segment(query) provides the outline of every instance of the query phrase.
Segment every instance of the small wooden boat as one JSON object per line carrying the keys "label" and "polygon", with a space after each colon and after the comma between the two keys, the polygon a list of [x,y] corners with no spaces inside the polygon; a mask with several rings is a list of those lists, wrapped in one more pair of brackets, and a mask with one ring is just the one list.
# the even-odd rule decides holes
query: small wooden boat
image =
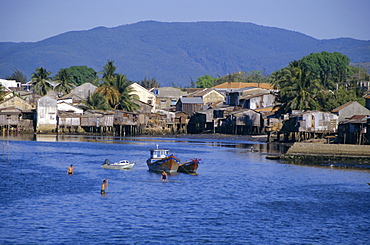
{"label": "small wooden boat", "polygon": [[158,145],[157,144],[157,149],[150,149],[150,156],[147,160],[147,164],[150,171],[158,172],[162,172],[163,170],[170,173],[173,172],[177,172],[179,165],[180,161],[177,157],[170,153],[168,149],[158,149]]}
{"label": "small wooden boat", "polygon": [[267,154],[266,159],[275,160],[281,159],[279,158],[282,156],[278,155],[268,155]]}
{"label": "small wooden boat", "polygon": [[127,160],[122,160],[118,162],[112,163],[111,163],[107,158],[103,164],[102,163],[102,168],[107,169],[131,169],[135,164],[134,162],[130,162]]}
{"label": "small wooden boat", "polygon": [[191,159],[190,161],[180,164],[178,170],[177,170],[178,172],[187,173],[195,173],[198,168],[199,164],[199,161],[202,159],[194,158],[196,159]]}

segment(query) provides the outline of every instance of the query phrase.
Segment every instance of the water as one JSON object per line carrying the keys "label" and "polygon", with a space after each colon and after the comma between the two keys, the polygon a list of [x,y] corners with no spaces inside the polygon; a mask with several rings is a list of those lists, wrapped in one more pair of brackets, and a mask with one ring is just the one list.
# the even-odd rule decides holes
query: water
{"label": "water", "polygon": [[[370,187],[365,183],[370,182],[370,171],[345,170],[284,164],[275,160],[267,160],[263,153],[250,151],[252,142],[219,141],[215,140],[159,139],[134,138],[121,141],[111,138],[74,137],[60,139],[45,138],[40,141],[16,140],[2,141],[2,161],[0,165],[1,185],[0,244],[212,244],[370,244]],[[197,176],[179,173],[169,176],[170,182],[162,183],[159,174],[148,171],[145,161],[149,155],[149,149],[157,145],[171,150],[183,161],[196,157],[202,159]],[[126,159],[137,163],[132,170],[107,170],[100,167],[105,158],[115,161]],[[100,185],[104,178],[109,178],[108,192],[104,197],[100,193]],[[69,164],[74,164],[76,174],[71,177],[66,174]],[[266,149],[266,144],[253,146]]]}

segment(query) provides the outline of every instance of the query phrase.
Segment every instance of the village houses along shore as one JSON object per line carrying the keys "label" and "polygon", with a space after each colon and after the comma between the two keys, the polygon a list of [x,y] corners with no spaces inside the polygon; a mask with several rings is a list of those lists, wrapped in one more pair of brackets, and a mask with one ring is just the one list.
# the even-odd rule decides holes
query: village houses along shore
{"label": "village houses along shore", "polygon": [[[293,111],[289,114],[278,115],[275,100],[275,92],[269,83],[251,83],[227,82],[211,88],[202,89],[194,88],[182,89],[170,87],[155,88],[148,90],[136,83],[130,85],[133,94],[137,95],[139,109],[133,112],[118,110],[99,111],[95,110],[87,110],[84,101],[98,88],[89,82],[75,88],[67,95],[60,97],[52,90],[44,97],[32,92],[32,83],[21,84],[13,80],[0,79],[0,83],[7,89],[8,93],[0,106],[0,127],[4,134],[12,131],[41,134],[92,134],[121,136],[160,135],[215,133],[235,135],[256,135],[267,134],[268,141],[285,142],[293,142],[312,141],[320,139],[326,143],[332,143],[366,145],[370,143],[370,95],[365,96],[366,102],[365,107],[354,101],[344,104],[330,112],[316,111]],[[14,96],[13,90],[17,92],[19,96]]]}

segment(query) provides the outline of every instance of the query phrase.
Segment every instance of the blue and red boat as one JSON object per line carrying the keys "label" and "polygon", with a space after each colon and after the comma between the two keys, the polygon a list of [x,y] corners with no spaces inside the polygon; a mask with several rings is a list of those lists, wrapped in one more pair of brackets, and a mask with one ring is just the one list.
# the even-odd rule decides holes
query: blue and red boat
{"label": "blue and red boat", "polygon": [[191,159],[190,161],[180,164],[178,168],[177,172],[188,173],[195,173],[198,168],[199,164],[199,161],[202,159],[194,158],[196,159]]}
{"label": "blue and red boat", "polygon": [[158,145],[156,149],[150,149],[150,156],[147,160],[147,164],[150,171],[159,172],[165,171],[170,173],[173,172],[177,172],[179,167],[180,161],[177,157],[172,154],[169,153],[171,152],[167,149],[158,149]]}

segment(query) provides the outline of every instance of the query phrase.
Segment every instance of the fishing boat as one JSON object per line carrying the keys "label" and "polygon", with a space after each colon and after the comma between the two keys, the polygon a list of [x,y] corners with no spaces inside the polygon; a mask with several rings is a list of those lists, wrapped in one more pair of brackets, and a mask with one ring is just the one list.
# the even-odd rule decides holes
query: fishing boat
{"label": "fishing boat", "polygon": [[202,159],[194,158],[196,159],[191,159],[190,161],[180,164],[178,170],[177,170],[178,172],[187,173],[195,173],[198,168],[199,164],[199,161]]}
{"label": "fishing boat", "polygon": [[171,152],[167,149],[158,149],[158,145],[157,144],[157,149],[150,149],[150,156],[147,160],[147,164],[150,171],[158,172],[162,172],[163,170],[170,173],[173,172],[177,172],[179,165],[180,161],[177,157],[172,154],[169,153]]}
{"label": "fishing boat", "polygon": [[113,163],[110,163],[110,162],[107,158],[103,164],[102,163],[102,168],[107,169],[130,169],[136,164],[133,162],[131,162],[127,160],[121,160],[117,162]]}
{"label": "fishing boat", "polygon": [[268,155],[264,158],[272,160],[276,160],[280,159],[281,156],[279,155]]}

